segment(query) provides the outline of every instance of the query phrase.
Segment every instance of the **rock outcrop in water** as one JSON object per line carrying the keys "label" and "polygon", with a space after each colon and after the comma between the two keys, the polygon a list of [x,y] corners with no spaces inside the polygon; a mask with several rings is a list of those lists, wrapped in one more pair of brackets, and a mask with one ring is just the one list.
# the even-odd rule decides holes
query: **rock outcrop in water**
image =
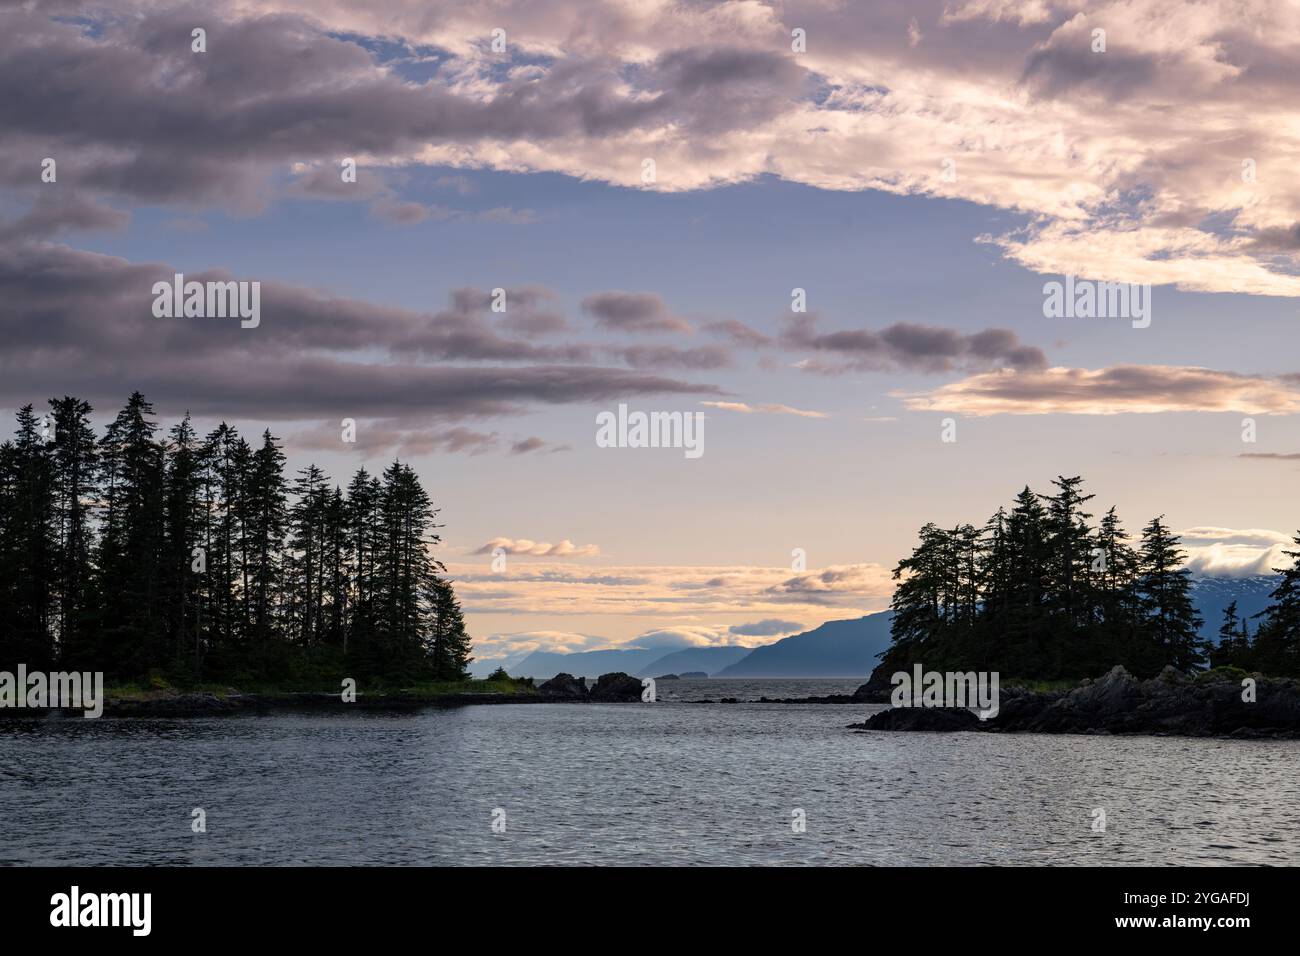
{"label": "rock outcrop in water", "polygon": [[593,701],[606,702],[640,702],[642,693],[642,686],[640,680],[622,672],[601,675],[590,691],[589,699]]}
{"label": "rock outcrop in water", "polygon": [[964,708],[941,708],[908,707],[888,709],[875,714],[862,724],[849,725],[854,729],[865,730],[953,732],[979,730],[981,721],[972,711]]}
{"label": "rock outcrop in water", "polygon": [[1300,737],[1300,681],[1255,677],[1253,700],[1243,700],[1246,690],[1241,680],[1217,674],[1202,674],[1192,678],[1169,667],[1156,677],[1142,682],[1118,665],[1099,680],[1083,682],[1071,690],[1046,693],[1003,689],[999,714],[983,723],[982,728],[990,731],[1060,733],[1163,734],[1191,736]]}
{"label": "rock outcrop in water", "polygon": [[889,703],[893,686],[890,679],[896,668],[882,664],[876,666],[871,673],[867,682],[859,686],[852,695],[852,701],[856,703]]}
{"label": "rock outcrop in water", "polygon": [[[982,721],[971,712],[952,708],[894,708],[877,714],[856,728],[878,730],[976,730],[990,732],[1228,736],[1239,738],[1300,738],[1300,680],[1254,677],[1253,700],[1240,678],[1212,672],[1189,676],[1167,666],[1156,678],[1140,680],[1118,665],[1099,680],[1085,680],[1075,687],[1062,691],[1037,692],[1012,686],[1001,689],[998,715]],[[858,691],[875,703],[875,692],[869,683]]]}
{"label": "rock outcrop in water", "polygon": [[579,678],[567,673],[561,673],[540,685],[538,689],[539,693],[547,697],[571,700],[585,700],[589,694],[584,678]]}

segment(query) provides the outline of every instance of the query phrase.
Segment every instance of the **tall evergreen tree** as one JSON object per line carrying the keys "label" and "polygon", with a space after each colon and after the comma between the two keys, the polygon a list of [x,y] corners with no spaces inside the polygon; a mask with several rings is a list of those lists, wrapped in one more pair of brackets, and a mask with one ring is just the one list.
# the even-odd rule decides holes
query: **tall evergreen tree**
{"label": "tall evergreen tree", "polygon": [[283,471],[285,458],[275,438],[266,429],[261,445],[253,455],[250,470],[241,500],[241,524],[245,529],[248,599],[251,612],[251,638],[253,646],[261,651],[266,649],[276,633],[281,602],[284,566],[283,548],[287,529],[287,490]]}
{"label": "tall evergreen tree", "polygon": [[1086,521],[1093,516],[1083,511],[1083,506],[1095,496],[1081,494],[1082,477],[1058,476],[1053,482],[1057,489],[1056,495],[1040,495],[1046,506],[1047,557],[1046,578],[1048,613],[1058,618],[1066,631],[1076,633],[1090,622],[1090,605],[1088,589],[1089,570],[1092,562],[1090,532]]}
{"label": "tall evergreen tree", "polygon": [[[1027,485],[1017,496],[1007,522],[1010,555],[1009,566],[1010,592],[1008,596],[1009,613],[1002,623],[1006,666],[1014,672],[1047,660],[1051,635],[1047,619],[1048,553],[1047,516],[1038,497]],[[1036,668],[1046,677],[1051,668],[1040,663]]]}
{"label": "tall evergreen tree", "polygon": [[373,633],[378,617],[375,600],[376,588],[376,558],[379,547],[379,502],[381,491],[379,481],[361,467],[352,479],[348,488],[345,521],[354,583],[351,615],[344,625],[343,646],[346,654],[352,635],[363,638]]}
{"label": "tall evergreen tree", "polygon": [[1252,649],[1246,620],[1238,615],[1237,601],[1233,600],[1225,609],[1219,632],[1219,643],[1208,651],[1211,666],[1234,666],[1249,670],[1252,665]]}
{"label": "tall evergreen tree", "polygon": [[0,509],[5,514],[0,532],[0,611],[4,616],[0,629],[6,636],[0,639],[0,661],[11,666],[22,662],[32,669],[47,669],[55,659],[56,645],[52,625],[56,610],[53,599],[60,576],[59,550],[55,538],[55,515],[56,511],[54,457],[51,450],[54,422],[47,416],[42,422],[29,403],[18,410],[16,438],[0,452]]}
{"label": "tall evergreen tree", "polygon": [[378,505],[379,528],[374,597],[377,615],[375,661],[387,669],[403,669],[425,656],[427,637],[427,595],[430,579],[439,568],[427,549],[441,540],[434,530],[435,509],[412,469],[396,461],[384,471]]}
{"label": "tall evergreen tree", "polygon": [[161,573],[172,656],[176,666],[184,664],[197,669],[201,657],[200,608],[204,594],[207,571],[207,548],[210,529],[206,527],[202,450],[188,415],[170,430],[166,469],[164,551]]}
{"label": "tall evergreen tree", "polygon": [[1293,539],[1294,549],[1282,553],[1292,561],[1288,567],[1275,570],[1283,576],[1270,596],[1272,602],[1260,616],[1262,620],[1257,628],[1254,643],[1254,666],[1267,673],[1300,677],[1300,531]]}
{"label": "tall evergreen tree", "polygon": [[164,537],[164,451],[157,439],[152,406],[136,391],[108,428],[100,446],[102,494],[102,528],[98,562],[103,608],[94,667],[115,674],[141,674],[166,662],[166,622],[160,576]]}
{"label": "tall evergreen tree", "polygon": [[198,668],[207,655],[216,655],[216,667],[221,668],[222,658],[234,652],[244,635],[243,590],[242,583],[245,579],[243,539],[238,506],[245,477],[240,465],[246,456],[240,449],[242,441],[234,428],[224,422],[206,436],[201,452],[203,517],[202,535],[206,556],[206,571],[200,578],[203,594],[200,608],[205,621],[198,653]]}
{"label": "tall evergreen tree", "polygon": [[293,635],[306,647],[319,643],[323,636],[324,626],[328,496],[326,490],[327,478],[314,463],[300,471],[293,487],[294,503],[289,511],[290,545],[287,586],[291,597],[289,610]]}
{"label": "tall evergreen tree", "polygon": [[444,680],[465,680],[468,676],[468,665],[473,659],[470,655],[470,640],[465,628],[462,610],[450,582],[430,576],[428,599],[431,611],[430,653],[436,678]]}
{"label": "tall evergreen tree", "polygon": [[1102,518],[1095,539],[1093,582],[1093,605],[1096,622],[1095,656],[1089,661],[1091,672],[1119,663],[1133,671],[1143,666],[1140,651],[1141,636],[1139,632],[1140,602],[1137,592],[1137,554],[1129,544],[1130,537],[1123,527],[1115,508],[1111,507]]}
{"label": "tall evergreen tree", "polygon": [[1143,626],[1149,631],[1154,653],[1153,665],[1161,660],[1183,670],[1203,662],[1202,646],[1198,634],[1202,619],[1193,606],[1190,595],[1190,572],[1183,567],[1186,555],[1179,548],[1179,540],[1163,522],[1163,515],[1151,520],[1142,532],[1138,566],[1138,589]]}
{"label": "tall evergreen tree", "polygon": [[55,612],[55,636],[60,656],[75,659],[96,628],[97,597],[93,559],[93,531],[90,511],[98,495],[98,452],[96,436],[89,417],[92,409],[88,402],[66,396],[58,400],[50,400],[54,427],[52,456],[54,504],[54,536],[56,578],[54,586]]}

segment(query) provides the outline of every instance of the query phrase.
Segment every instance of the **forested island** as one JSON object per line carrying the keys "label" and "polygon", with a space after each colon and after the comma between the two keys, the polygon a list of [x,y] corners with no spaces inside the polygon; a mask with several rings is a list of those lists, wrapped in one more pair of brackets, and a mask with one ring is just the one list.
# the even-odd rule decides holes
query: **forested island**
{"label": "forested island", "polygon": [[877,675],[909,670],[915,662],[930,670],[999,672],[1003,677],[1060,682],[1101,676],[1118,664],[1137,677],[1153,677],[1167,666],[1184,673],[1208,664],[1283,676],[1300,676],[1300,534],[1272,596],[1270,606],[1251,621],[1238,617],[1235,604],[1226,609],[1218,646],[1202,640],[1196,632],[1202,623],[1189,597],[1189,577],[1179,539],[1159,516],[1149,520],[1134,543],[1113,507],[1094,523],[1080,476],[1055,478],[1053,494],[1038,494],[1025,486],[1009,509],[1001,508],[979,527],[967,523],[948,530],[926,523],[913,553],[894,568],[892,641]]}
{"label": "forested island", "polygon": [[439,542],[436,508],[412,468],[396,460],[376,476],[361,467],[343,488],[311,464],[289,479],[280,445],[267,429],[255,446],[225,422],[201,438],[187,415],[162,435],[149,402],[137,391],[100,436],[95,434],[88,402],[72,397],[50,400],[48,413],[38,416],[30,404],[18,410],[15,437],[0,446],[0,662],[47,670],[103,671],[110,683],[158,687],[208,684],[338,691],[342,677],[383,685],[466,680],[471,647],[453,585],[432,550]]}

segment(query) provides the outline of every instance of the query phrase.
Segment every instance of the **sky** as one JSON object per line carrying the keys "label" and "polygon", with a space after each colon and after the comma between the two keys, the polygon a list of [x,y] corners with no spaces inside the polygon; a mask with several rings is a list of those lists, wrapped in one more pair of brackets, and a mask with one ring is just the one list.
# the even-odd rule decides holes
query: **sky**
{"label": "sky", "polygon": [[[1300,6],[1272,3],[924,3],[397,2],[278,0],[197,4],[0,3],[0,360],[0,408],[71,394],[91,400],[101,423],[139,388],[168,425],[189,411],[203,430],[220,420],[282,438],[291,470],[316,461],[338,482],[398,458],[414,465],[441,511],[440,557],[457,583],[479,657],[513,659],[528,651],[760,643],[888,606],[892,571],[925,523],[979,523],[1026,485],[1048,492],[1053,476],[1083,474],[1098,514],[1114,504],[1132,533],[1158,513],[1180,532],[1196,573],[1256,574],[1273,567],[1300,521],[1300,363],[1293,345],[1300,277],[1300,113],[1295,112]],[[153,286],[181,272],[190,281],[260,282],[257,327],[219,316],[157,317]],[[620,407],[703,415],[701,455],[674,448],[600,447],[597,417]],[[1046,315],[1047,285],[1070,282],[1150,285],[1148,317]]]}

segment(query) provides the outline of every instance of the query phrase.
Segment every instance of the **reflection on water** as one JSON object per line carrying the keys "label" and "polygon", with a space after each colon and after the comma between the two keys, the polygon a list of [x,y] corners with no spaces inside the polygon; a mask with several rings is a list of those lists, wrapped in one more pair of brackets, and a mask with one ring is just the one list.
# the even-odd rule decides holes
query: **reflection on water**
{"label": "reflection on water", "polygon": [[[28,864],[921,864],[1159,864],[1300,863],[1300,742],[1012,735],[855,733],[844,726],[879,708],[855,705],[701,704],[679,698],[778,697],[850,692],[855,682],[660,682],[660,704],[482,706],[408,714],[300,715],[157,721],[67,719],[0,723],[0,862]],[[191,810],[205,809],[208,833],[191,833]],[[1092,810],[1105,808],[1106,832],[1092,832]],[[807,832],[794,833],[790,824],[796,808],[806,814]],[[491,829],[495,808],[505,810],[506,833]]]}

